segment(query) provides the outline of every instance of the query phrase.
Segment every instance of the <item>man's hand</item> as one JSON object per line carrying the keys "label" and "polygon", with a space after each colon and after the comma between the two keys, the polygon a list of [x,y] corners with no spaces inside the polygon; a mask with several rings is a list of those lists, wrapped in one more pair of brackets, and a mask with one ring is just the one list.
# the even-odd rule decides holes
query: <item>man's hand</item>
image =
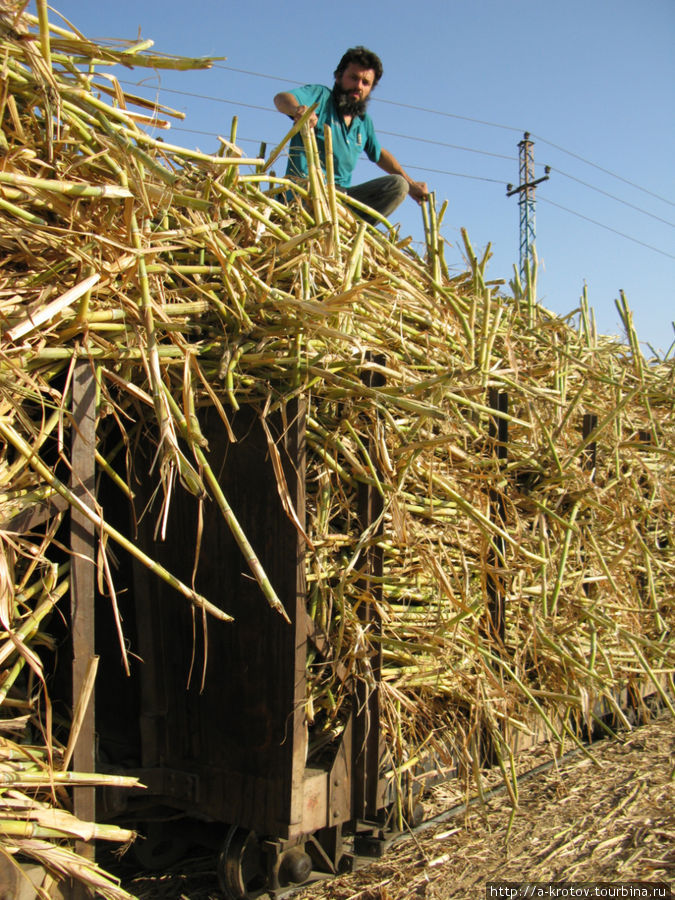
{"label": "man's hand", "polygon": [[409,182],[409,196],[413,198],[416,202],[421,203],[429,198],[429,190],[427,184],[424,182],[413,182]]}
{"label": "man's hand", "polygon": [[379,167],[389,174],[395,174],[403,176],[408,184],[408,195],[417,202],[421,203],[429,197],[429,190],[426,182],[416,182],[408,175],[395,157],[388,151],[384,148],[381,148],[380,158],[377,163]]}
{"label": "man's hand", "polygon": [[[308,107],[305,105],[299,105],[295,97],[289,92],[281,92],[274,97],[274,102],[277,109],[284,114],[289,116],[296,123],[306,111]],[[314,128],[318,121],[317,115],[313,111],[308,120],[309,127]]]}
{"label": "man's hand", "polygon": [[[309,108],[305,105],[301,105],[296,107],[292,114],[292,118],[296,123],[306,111]],[[312,112],[310,116],[307,121],[310,128],[314,128],[318,122],[318,118],[315,112]]]}

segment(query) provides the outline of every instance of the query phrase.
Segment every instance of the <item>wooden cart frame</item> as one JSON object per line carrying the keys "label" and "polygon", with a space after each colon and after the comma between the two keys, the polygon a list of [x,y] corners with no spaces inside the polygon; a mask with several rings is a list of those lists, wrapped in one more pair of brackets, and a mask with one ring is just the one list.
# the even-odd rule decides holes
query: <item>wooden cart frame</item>
{"label": "wooden cart frame", "polygon": [[[101,761],[95,750],[115,731],[132,761],[110,760],[139,776],[154,803],[202,821],[226,826],[219,861],[220,884],[228,897],[248,898],[308,879],[312,869],[334,874],[350,863],[351,853],[380,853],[386,812],[393,799],[384,772],[379,702],[381,651],[375,650],[370,660],[372,686],[358,678],[349,683],[353,702],[329,762],[307,766],[307,657],[310,650],[335,668],[336,678],[347,677],[332,657],[329,639],[308,616],[305,571],[306,404],[299,398],[261,424],[258,412],[244,406],[233,417],[234,442],[212,408],[203,416],[202,429],[209,441],[209,459],[225,494],[284,607],[289,622],[267,604],[219,510],[183,491],[175,491],[163,541],[156,540],[155,521],[144,515],[137,524],[137,540],[148,554],[233,617],[233,622],[210,621],[140,563],[128,561],[119,568],[127,581],[125,609],[134,632],[132,651],[141,661],[130,680],[114,673],[115,640],[96,603],[95,566],[97,534],[89,518],[71,510],[71,608],[73,700],[80,696],[90,664],[99,654],[108,671],[99,677],[96,699],[91,698],[72,763],[79,771],[95,771]],[[73,384],[72,490],[88,505],[96,504],[95,375],[90,361],[81,359],[75,366]],[[93,787],[74,790],[74,812],[84,820],[95,821],[97,815],[136,815],[133,795],[121,802],[118,791],[97,796]],[[376,610],[381,596],[382,552],[376,548],[368,551],[362,571],[364,595],[373,599],[360,605],[363,626],[376,632],[381,626]],[[505,610],[498,563],[504,547],[494,546],[486,585],[490,627],[503,636]],[[507,459],[507,395],[492,391],[489,438],[499,459]],[[358,493],[358,517],[364,531],[381,521],[382,499],[374,487],[363,484]],[[12,523],[16,530],[25,530],[53,514],[54,508],[35,509]],[[138,510],[145,506],[151,481],[138,466]],[[285,480],[285,507],[270,454],[272,440]],[[505,514],[498,494],[490,497],[495,515]],[[596,426],[591,415],[582,424],[587,437]],[[595,444],[586,447],[587,465],[594,464]],[[347,854],[344,833],[353,837]],[[79,852],[92,853],[91,846],[80,845]],[[372,387],[378,375],[367,371]]]}

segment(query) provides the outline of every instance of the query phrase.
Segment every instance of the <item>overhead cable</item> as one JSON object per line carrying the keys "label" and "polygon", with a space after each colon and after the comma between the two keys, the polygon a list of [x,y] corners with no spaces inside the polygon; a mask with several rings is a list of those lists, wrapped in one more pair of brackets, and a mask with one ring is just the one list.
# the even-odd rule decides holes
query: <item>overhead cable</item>
{"label": "overhead cable", "polygon": [[[204,94],[186,91],[173,88],[162,87],[161,91],[165,93],[169,93],[198,99],[207,100],[215,102],[268,112],[275,112],[270,106],[263,106],[245,103],[238,100],[231,100]],[[125,85],[133,86],[137,88],[142,88],[147,87],[148,91],[157,89],[135,82],[120,79],[119,83]]]}
{"label": "overhead cable", "polygon": [[377,133],[415,141],[419,143],[425,143],[478,154],[510,161],[517,161],[518,157],[514,155],[500,154],[494,152],[486,151],[436,140],[423,138],[417,136],[383,130],[378,128]]}
{"label": "overhead cable", "polygon": [[[512,126],[495,123],[434,109],[430,109],[418,106],[385,99],[377,96],[372,96],[372,102],[383,103],[435,114],[446,117],[459,119],[475,123],[503,129],[521,132],[523,129]],[[233,71],[240,73],[282,82],[302,85],[304,82],[278,76],[242,69],[220,64],[214,64],[214,68],[218,68]]]}
{"label": "overhead cable", "polygon": [[532,137],[558,150],[579,160],[584,163],[629,185],[634,188],[652,196],[674,207],[675,203],[662,196],[651,191],[611,171],[588,160],[576,153],[560,146],[534,133]]}
{"label": "overhead cable", "polygon": [[[536,134],[532,134],[533,138],[577,159],[585,164],[597,169],[623,182],[628,185],[674,207],[675,203],[664,197],[625,178],[610,170],[596,164],[582,156]],[[523,128],[492,122],[439,110],[403,103],[374,96],[373,101],[429,113],[511,131],[522,132]],[[272,75],[216,64],[218,68],[227,69],[245,74],[293,84],[303,84],[303,82]]]}
{"label": "overhead cable", "polygon": [[[503,179],[497,179],[481,176],[471,175],[466,173],[462,173],[420,166],[406,163],[404,168],[415,170],[464,178],[468,179],[484,181],[499,184],[503,184]],[[194,130],[178,126],[173,126],[172,130],[219,138],[219,133],[198,130]],[[243,143],[243,142],[256,143],[260,145],[261,141],[254,139],[237,136],[237,141]]]}
{"label": "overhead cable", "polygon": [[[277,112],[272,107],[261,106],[228,99],[170,88],[161,87],[164,92],[231,105],[268,112]],[[538,200],[549,203],[572,214],[665,256],[675,258],[672,254],[653,246],[575,211],[554,202],[541,196]],[[513,161],[515,157],[488,152],[446,143],[393,132],[380,131],[380,133],[430,144],[436,144],[479,154],[497,157]],[[672,223],[579,179],[560,170],[556,169],[558,173],[623,204],[674,228]],[[406,164],[407,168],[433,173],[482,181],[503,184],[503,180],[432,168]],[[538,136],[534,136],[539,140],[552,146],[570,155],[647,193],[651,192],[599,166]],[[385,100],[379,100],[382,102],[455,118],[466,118],[449,113],[407,105]],[[174,130],[217,137],[216,133],[198,131],[174,126]],[[255,76],[280,80],[273,76],[237,69],[236,71]],[[470,119],[481,124],[492,125],[513,130],[510,126],[501,126],[479,120]],[[140,87],[145,87],[134,82],[120,80],[120,83]],[[670,202],[654,194],[659,199]],[[219,66],[228,69],[233,67]]]}
{"label": "overhead cable", "polygon": [[675,259],[675,255],[669,253],[663,250],[617,230],[613,228],[555,202],[545,197],[538,197],[538,202],[544,202],[567,212],[625,238],[631,241],[656,252],[671,259]]}
{"label": "overhead cable", "polygon": [[446,175],[494,183],[499,184],[503,184],[503,180],[481,176],[469,175],[467,174],[432,168],[406,163],[403,168],[407,169]]}
{"label": "overhead cable", "polygon": [[550,165],[550,171],[551,171],[568,178],[584,186],[648,216],[658,221],[671,227],[675,228],[675,223],[671,222],[641,208],[595,186]]}
{"label": "overhead cable", "polygon": [[212,67],[262,78],[288,83],[302,85],[305,83],[303,82],[292,79],[244,69],[234,67],[221,64],[214,63]]}
{"label": "overhead cable", "polygon": [[[378,129],[378,134],[382,134],[416,141],[416,142],[436,145],[506,160],[511,161],[516,161],[517,157],[512,155],[500,154],[474,148],[419,137],[414,135],[410,135]],[[235,100],[231,100],[177,89],[162,87],[163,92],[175,94],[232,105],[278,114],[276,108],[250,104]],[[121,84],[139,87],[135,82],[120,80]]]}

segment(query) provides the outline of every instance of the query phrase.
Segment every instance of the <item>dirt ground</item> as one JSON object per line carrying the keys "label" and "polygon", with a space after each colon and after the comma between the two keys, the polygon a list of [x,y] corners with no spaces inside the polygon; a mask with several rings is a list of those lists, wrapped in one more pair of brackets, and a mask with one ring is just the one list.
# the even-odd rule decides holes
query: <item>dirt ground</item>
{"label": "dirt ground", "polygon": [[[294,893],[294,900],[473,900],[485,897],[488,882],[648,882],[673,884],[675,873],[675,719],[667,716],[623,734],[620,740],[605,740],[594,745],[591,759],[579,752],[518,783],[518,808],[511,822],[511,804],[505,790],[487,794],[445,820],[427,821],[425,829],[396,842],[381,859],[340,878],[318,883]],[[138,875],[128,879],[124,886],[143,900],[216,900],[219,896],[212,858],[196,859],[160,876]],[[456,799],[449,795],[432,798],[433,813],[454,808]],[[534,766],[543,762],[542,749],[530,761]]]}

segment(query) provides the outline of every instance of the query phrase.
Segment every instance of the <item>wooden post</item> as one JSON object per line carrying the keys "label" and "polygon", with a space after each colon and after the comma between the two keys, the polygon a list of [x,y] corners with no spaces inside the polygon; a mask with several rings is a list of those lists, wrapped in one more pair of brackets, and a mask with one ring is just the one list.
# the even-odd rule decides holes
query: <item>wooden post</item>
{"label": "wooden post", "polygon": [[[582,452],[581,465],[583,469],[591,473],[591,479],[594,479],[597,456],[597,443],[593,440]],[[589,413],[584,414],[582,426],[582,436],[585,441],[597,426],[598,418],[596,414]],[[590,596],[591,592],[591,585],[584,579],[583,589],[586,596]],[[582,546],[581,557],[585,564],[586,553]]]}
{"label": "wooden post", "polygon": [[[381,643],[376,640],[374,653],[369,658],[373,682],[368,685],[359,677],[356,682],[355,699],[353,755],[353,801],[355,818],[373,818],[377,815],[380,751],[380,710],[379,683],[381,679],[382,655]],[[382,597],[381,579],[383,570],[383,559],[382,548],[370,545],[365,554],[364,576],[361,583],[363,595],[373,599],[360,603],[359,615],[363,628],[377,636],[381,633],[381,619],[376,604]],[[371,537],[371,543],[382,533],[381,514],[383,509],[383,498],[375,486],[371,484],[361,484],[359,490],[358,508],[361,528],[365,530],[380,518],[380,524],[376,532]],[[363,375],[363,380],[369,388],[385,385],[384,376],[368,368]],[[375,460],[375,438],[371,435],[368,445],[368,452],[371,459]],[[376,362],[383,364],[385,360],[379,356],[370,358]]]}
{"label": "wooden post", "polygon": [[[488,569],[486,577],[486,586],[488,597],[488,610],[491,634],[503,643],[505,632],[504,585],[499,570],[504,566],[505,541],[502,536],[496,535],[492,538],[488,554]],[[490,417],[489,434],[492,445],[496,441],[495,454],[501,467],[508,457],[508,420],[500,416]],[[496,515],[503,528],[505,522],[506,512],[503,492],[490,488],[489,499],[491,515]],[[496,412],[508,414],[508,394],[495,388],[489,388],[489,404]]]}
{"label": "wooden post", "polygon": [[[73,709],[77,706],[95,652],[94,621],[95,575],[95,531],[93,523],[74,507],[71,511],[71,583],[72,679]],[[76,362],[73,381],[72,398],[73,421],[71,451],[72,463],[71,489],[85,503],[92,506],[95,483],[95,408],[96,386],[95,377],[89,359]],[[75,771],[95,772],[95,723],[94,698],[92,693],[73,752],[72,766]],[[73,790],[75,815],[84,821],[95,822],[95,787],[78,787]],[[94,858],[94,847],[92,843],[78,842],[76,851],[88,858]]]}
{"label": "wooden post", "polygon": [[[305,540],[295,533],[296,558],[295,563],[295,594],[292,607],[287,610],[292,620],[294,658],[292,731],[293,747],[291,757],[291,788],[289,820],[291,825],[302,826],[304,810],[304,782],[308,740],[305,713],[307,689],[307,593],[305,565]],[[286,460],[286,478],[295,512],[302,529],[306,529],[306,426],[307,404],[305,399],[299,399],[288,404],[287,411],[293,418],[284,432],[283,441]]]}

